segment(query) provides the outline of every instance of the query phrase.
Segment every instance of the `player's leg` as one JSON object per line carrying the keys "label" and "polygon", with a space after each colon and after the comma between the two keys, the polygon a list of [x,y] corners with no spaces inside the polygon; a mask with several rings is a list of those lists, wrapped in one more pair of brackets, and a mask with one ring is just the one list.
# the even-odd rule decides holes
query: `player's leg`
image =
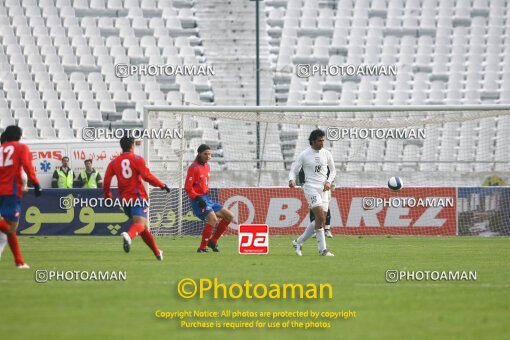
{"label": "player's leg", "polygon": [[19,245],[17,236],[16,232],[18,225],[18,221],[12,221],[7,219],[3,219],[5,220],[0,221],[0,231],[6,234],[7,240],[8,243],[14,258],[15,264],[18,268],[29,268],[29,266],[24,262]]}
{"label": "player's leg", "polygon": [[309,225],[305,228],[305,230],[301,236],[296,240],[301,245],[310,238],[310,237],[315,235],[315,231],[316,221],[315,215],[312,209],[310,209],[310,221]]}
{"label": "player's leg", "polygon": [[[310,218],[310,223],[311,223],[315,220],[315,216],[312,210],[310,208],[309,212]],[[316,238],[316,236],[315,227],[314,230],[312,237],[315,238]]]}
{"label": "player's leg", "polygon": [[329,202],[327,197],[324,193],[322,196],[322,204],[314,208],[314,212],[317,220],[321,217],[321,223],[317,222],[316,227],[316,233],[319,255],[324,256],[335,256],[327,250],[326,243],[325,233],[324,229],[326,221],[326,215],[329,208]]}
{"label": "player's leg", "polygon": [[198,249],[197,250],[198,253],[203,253],[207,252],[207,245],[212,235],[212,232],[214,228],[218,222],[218,217],[217,217],[215,212],[214,211],[210,211],[205,217],[204,219],[206,223],[205,224],[202,232],[202,236],[200,245]]}
{"label": "player's leg", "polygon": [[214,228],[218,222],[218,218],[215,212],[221,210],[222,206],[218,204],[211,201],[207,195],[203,195],[202,198],[205,202],[206,206],[204,207],[199,207],[194,200],[190,200],[190,205],[194,214],[200,219],[205,222],[201,237],[201,242],[197,251],[199,253],[204,253],[208,252],[207,247],[208,242],[211,238],[212,234]]}
{"label": "player's leg", "polygon": [[297,255],[302,257],[302,246],[314,233],[316,228],[316,224],[321,222],[320,218],[323,216],[318,216],[314,208],[320,206],[322,203],[321,195],[318,189],[307,187],[303,187],[304,195],[312,212],[314,215],[314,220],[306,227],[304,232],[296,240],[292,241],[292,244],[295,249]]}
{"label": "player's leg", "polygon": [[2,232],[0,232],[0,260],[2,255],[2,254],[5,247],[7,243],[7,235]]}
{"label": "player's leg", "polygon": [[0,232],[6,234],[8,243],[14,258],[15,264],[18,268],[26,269],[30,267],[24,262],[16,233],[18,225],[19,217],[21,209],[21,200],[13,195],[11,196],[3,196],[0,201],[0,213],[4,219],[0,221]]}
{"label": "player's leg", "polygon": [[326,216],[326,221],[325,226],[324,228],[326,237],[331,238],[333,238],[333,236],[331,232],[331,216],[330,209],[328,209]]}
{"label": "player's leg", "polygon": [[147,225],[147,206],[134,206],[130,207],[125,207],[125,211],[127,215],[133,219],[133,223],[127,233],[122,233],[124,240],[124,251],[129,252],[132,240],[132,239],[138,235],[140,235],[142,239],[147,246],[151,249],[158,260],[162,261],[163,257],[163,253],[157,246],[154,238]]}
{"label": "player's leg", "polygon": [[[326,220],[324,230],[326,237],[330,238],[334,237],[333,236],[331,232],[331,218],[330,209],[328,209],[326,216]],[[310,220],[313,221],[314,219],[315,218],[312,210],[310,210]],[[315,238],[316,238],[316,233],[315,230],[312,237]]]}
{"label": "player's leg", "polygon": [[215,232],[210,240],[207,245],[210,248],[215,252],[219,252],[219,248],[217,243],[219,238],[222,236],[227,229],[229,224],[234,220],[234,214],[227,209],[222,207],[218,204],[218,206],[213,208],[214,211],[219,206],[221,210],[216,211],[216,216],[220,219],[216,227]]}
{"label": "player's leg", "polygon": [[151,232],[148,226],[147,221],[147,214],[148,208],[144,203],[144,205],[132,207],[131,212],[133,217],[133,221],[137,226],[134,230],[138,231],[141,225],[142,227],[141,231],[138,232],[140,236],[146,245],[151,249],[153,253],[159,261],[163,261],[163,251],[159,249]]}
{"label": "player's leg", "polygon": [[162,261],[163,259],[163,250],[159,249],[151,232],[147,224],[147,219],[143,216],[139,216],[135,215],[133,219],[139,222],[139,223],[143,223],[144,227],[144,229],[140,234],[140,236],[144,242],[152,251],[155,256],[156,256],[157,260]]}
{"label": "player's leg", "polygon": [[145,229],[145,223],[146,225],[145,219],[146,215],[144,216],[136,213],[136,208],[131,206],[124,206],[124,212],[133,222],[127,232],[120,233],[123,238],[123,248],[126,253],[130,251],[131,244],[133,239]]}
{"label": "player's leg", "polygon": [[[5,233],[0,231],[0,260],[4,249],[7,244],[7,237]],[[3,218],[0,217],[0,222],[3,221]]]}

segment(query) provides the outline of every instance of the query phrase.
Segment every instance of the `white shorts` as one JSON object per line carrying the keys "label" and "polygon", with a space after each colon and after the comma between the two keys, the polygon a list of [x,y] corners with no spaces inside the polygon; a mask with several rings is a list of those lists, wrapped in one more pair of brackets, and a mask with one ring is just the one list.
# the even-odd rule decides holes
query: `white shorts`
{"label": "white shorts", "polygon": [[323,210],[327,212],[329,208],[329,204],[331,197],[331,191],[323,191],[323,187],[313,186],[307,186],[306,184],[302,186],[304,194],[309,206],[311,210],[312,209],[318,206],[322,206]]}

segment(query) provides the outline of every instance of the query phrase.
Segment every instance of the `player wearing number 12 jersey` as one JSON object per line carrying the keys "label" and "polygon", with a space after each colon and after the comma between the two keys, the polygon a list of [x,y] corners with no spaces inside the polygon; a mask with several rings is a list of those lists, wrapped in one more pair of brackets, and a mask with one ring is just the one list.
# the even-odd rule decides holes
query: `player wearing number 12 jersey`
{"label": "player wearing number 12 jersey", "polygon": [[[26,173],[28,178],[34,185],[34,190],[35,196],[41,196],[41,189],[32,164],[31,153],[27,145],[19,142],[22,135],[22,130],[17,126],[8,126],[2,134],[1,138],[0,155],[0,214],[2,218],[0,221],[0,233],[7,234],[7,240],[11,249],[17,268],[29,268],[29,266],[24,262],[18,242],[16,231],[18,226],[21,209],[22,185],[22,168]],[[0,249],[3,250],[4,244],[0,244]],[[5,242],[5,239],[1,238],[0,243]]]}
{"label": "player wearing number 12 jersey", "polygon": [[147,203],[148,197],[143,184],[142,179],[153,186],[161,188],[169,193],[170,189],[150,172],[144,160],[141,156],[134,154],[134,146],[135,140],[131,137],[122,137],[120,143],[123,153],[111,161],[107,168],[103,183],[103,189],[105,198],[111,198],[112,194],[110,190],[111,182],[114,175],[117,178],[119,195],[123,202],[124,213],[134,221],[128,231],[121,234],[124,241],[123,245],[125,252],[129,252],[132,240],[139,234],[150,249],[151,249],[158,260],[162,262],[163,256],[163,251],[158,248],[155,242],[154,238],[147,225]]}

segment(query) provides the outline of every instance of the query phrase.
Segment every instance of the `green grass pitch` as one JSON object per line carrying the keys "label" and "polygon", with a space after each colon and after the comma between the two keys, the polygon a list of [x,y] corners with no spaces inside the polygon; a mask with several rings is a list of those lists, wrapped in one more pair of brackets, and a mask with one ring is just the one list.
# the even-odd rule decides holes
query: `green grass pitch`
{"label": "green grass pitch", "polygon": [[[237,238],[228,235],[220,241],[222,253],[196,254],[198,238],[157,238],[158,245],[165,251],[165,262],[158,262],[140,238],[135,239],[130,254],[123,253],[121,237],[19,237],[25,259],[31,266],[31,270],[16,270],[7,247],[0,262],[0,339],[143,339],[226,339],[230,338],[257,339],[505,339],[510,331],[510,238],[432,237],[368,237],[338,236],[328,240],[328,248],[337,256],[330,258],[318,257],[314,239],[304,245],[304,257],[296,257],[290,245],[291,237],[271,237],[269,255],[237,255]],[[169,311],[190,310],[247,310],[251,311],[318,310],[356,310],[357,318],[331,321],[331,329],[251,329],[225,330],[181,329],[178,320],[157,319],[154,314],[157,309]],[[186,278],[218,278],[223,283],[244,283],[247,279],[254,283],[330,283],[333,287],[333,300],[313,300],[183,299],[176,293],[177,281]],[[33,280],[36,269],[59,270],[127,270],[127,282],[50,282],[40,285]],[[385,283],[385,272],[389,269],[412,270],[477,270],[477,281],[445,282],[424,281]]]}

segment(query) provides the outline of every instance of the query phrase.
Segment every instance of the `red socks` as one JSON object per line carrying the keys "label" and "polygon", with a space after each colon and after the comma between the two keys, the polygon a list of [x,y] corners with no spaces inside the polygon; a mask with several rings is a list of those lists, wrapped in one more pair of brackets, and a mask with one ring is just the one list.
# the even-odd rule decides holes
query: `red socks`
{"label": "red socks", "polygon": [[159,254],[159,250],[156,244],[153,236],[149,229],[144,226],[143,224],[137,223],[133,223],[127,232],[131,239],[132,241],[137,235],[141,235],[140,236],[149,248],[153,251],[154,255],[158,256]]}
{"label": "red socks", "polygon": [[211,240],[213,243],[217,243],[218,240],[226,230],[230,222],[229,222],[226,220],[222,219],[218,224],[218,225],[214,234]]}
{"label": "red socks", "polygon": [[133,223],[127,233],[129,233],[128,234],[132,240],[139,234],[144,230],[145,226],[139,223]]}
{"label": "red socks", "polygon": [[158,256],[159,254],[159,249],[156,244],[154,238],[152,234],[147,227],[143,232],[140,233],[140,235],[143,240],[147,245],[153,252],[155,256]]}
{"label": "red socks", "polygon": [[8,223],[4,220],[0,220],[0,231],[6,233],[9,246],[13,255],[14,259],[16,265],[23,265],[24,263],[21,252],[18,242],[18,239],[16,233],[11,234],[7,234],[9,227]]}
{"label": "red socks", "polygon": [[15,233],[7,235],[8,242],[14,257],[15,263],[17,265],[23,265],[24,261],[22,257],[20,247],[19,247],[17,235]]}
{"label": "red socks", "polygon": [[202,234],[202,238],[200,246],[200,249],[205,249],[209,240],[209,239],[211,236],[213,228],[213,226],[209,224],[205,224]]}
{"label": "red socks", "polygon": [[210,224],[205,224],[202,234],[202,238],[200,246],[200,249],[205,249],[207,245],[208,241],[210,241],[214,243],[217,243],[218,239],[220,238],[227,228],[229,224],[229,222],[223,219],[221,219],[216,228],[216,230],[214,234],[211,239],[212,230],[213,232],[213,226]]}

